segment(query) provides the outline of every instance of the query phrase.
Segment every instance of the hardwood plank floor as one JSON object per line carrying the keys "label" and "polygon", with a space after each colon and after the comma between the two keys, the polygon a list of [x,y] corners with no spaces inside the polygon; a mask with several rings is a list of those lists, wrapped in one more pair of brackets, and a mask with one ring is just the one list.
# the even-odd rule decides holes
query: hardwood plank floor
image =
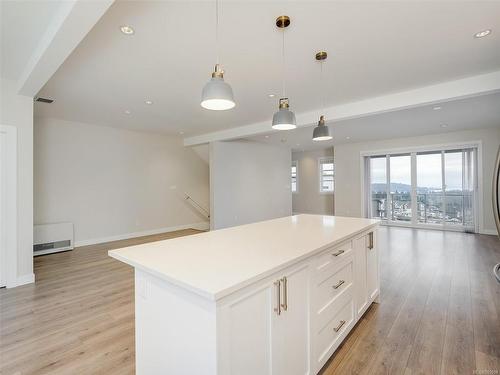
{"label": "hardwood plank floor", "polygon": [[[500,241],[493,236],[385,227],[380,229],[379,240],[381,259],[381,304],[372,306],[324,368],[321,374],[445,374],[500,373],[500,286],[492,276],[493,265],[500,261]],[[36,284],[10,289],[0,289],[0,375],[47,374],[134,374],[134,318],[133,269],[108,257],[106,250],[152,241],[197,233],[194,229],[177,232],[78,248],[70,252],[49,255],[35,258]]]}

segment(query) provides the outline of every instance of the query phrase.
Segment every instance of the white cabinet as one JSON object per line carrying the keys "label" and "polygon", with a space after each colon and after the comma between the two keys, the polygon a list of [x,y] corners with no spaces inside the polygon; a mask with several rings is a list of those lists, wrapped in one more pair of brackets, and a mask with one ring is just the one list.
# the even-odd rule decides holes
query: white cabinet
{"label": "white cabinet", "polygon": [[219,373],[225,375],[236,374],[240,375],[271,374],[304,375],[309,374],[309,270],[307,264],[303,264],[298,267],[291,268],[275,275],[249,292],[240,294],[235,298],[231,298],[219,308]]}
{"label": "white cabinet", "polygon": [[371,231],[353,240],[353,245],[355,252],[355,273],[356,277],[355,286],[355,293],[356,311],[359,318],[362,315],[373,301],[378,297],[379,291],[379,274],[378,251],[375,245],[375,232]]}
{"label": "white cabinet", "polygon": [[237,374],[246,375],[260,374],[265,375],[275,374],[273,366],[272,354],[277,350],[275,343],[272,339],[278,336],[275,331],[277,326],[276,322],[277,316],[273,309],[277,302],[277,295],[273,282],[269,281],[230,301],[219,308],[218,329],[218,355],[220,359],[218,366],[218,374],[225,375]]}
{"label": "white cabinet", "polygon": [[366,273],[367,277],[367,297],[370,303],[374,301],[378,297],[379,293],[379,287],[380,283],[379,278],[379,271],[378,248],[376,245],[376,233],[377,232],[373,231],[368,234],[367,238],[366,255],[366,265],[367,269]]}
{"label": "white cabinet", "polygon": [[366,271],[367,269],[366,246],[366,236],[362,236],[353,240],[353,244],[355,256],[355,260],[354,264],[355,270],[355,303],[356,313],[358,317],[362,315],[368,306],[367,277]]}
{"label": "white cabinet", "polygon": [[[191,282],[197,284],[206,282],[206,278],[198,274],[205,272],[204,267],[225,268],[225,277],[212,279],[207,295],[176,279],[168,272],[164,278],[157,277],[158,273],[147,272],[144,266],[136,267],[136,371],[138,375],[161,375],[165,374],[186,375],[198,374],[211,375],[313,375],[318,373],[379,294],[378,252],[375,233],[376,223],[362,219],[324,217],[324,229],[315,238],[300,244],[294,250],[290,240],[281,252],[269,251],[260,261],[279,266],[261,272],[249,271],[257,262],[252,256],[236,263],[235,267],[221,267],[219,257],[206,258],[204,262],[198,262],[201,252],[195,256],[181,253],[196,271]],[[337,221],[351,225],[359,220],[365,223],[356,229],[349,230],[339,224],[340,235],[334,240],[317,242],[317,237],[326,236],[333,230],[330,225]],[[164,251],[159,258],[161,263],[168,265],[164,260],[169,251]],[[308,234],[315,225],[304,225]],[[231,281],[241,279],[241,274],[246,274],[241,283]],[[183,271],[191,273],[191,267],[186,267]],[[176,274],[179,279],[182,273]],[[224,259],[229,262],[231,257]]]}
{"label": "white cabinet", "polygon": [[272,374],[303,375],[309,374],[309,290],[309,268],[306,264],[286,272],[280,281],[281,287],[281,306],[282,310],[279,316],[274,320],[277,337],[273,340],[276,344],[276,371]]}

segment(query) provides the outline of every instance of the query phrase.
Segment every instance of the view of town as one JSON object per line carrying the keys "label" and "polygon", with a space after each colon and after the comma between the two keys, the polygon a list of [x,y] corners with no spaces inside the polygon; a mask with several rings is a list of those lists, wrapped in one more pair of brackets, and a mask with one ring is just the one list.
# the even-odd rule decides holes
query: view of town
{"label": "view of town", "polygon": [[[442,223],[463,225],[464,221],[464,199],[471,199],[460,191],[450,191],[445,194],[439,191],[435,191],[422,189],[417,189],[417,221],[420,223]],[[411,221],[412,217],[410,187],[403,191],[391,188],[390,199],[387,201],[387,192],[382,189],[373,186],[379,184],[372,184],[372,216],[382,219],[387,219],[395,221]]]}
{"label": "view of town", "polygon": [[[417,223],[428,224],[469,225],[473,220],[473,191],[462,188],[468,184],[464,177],[472,174],[471,169],[473,164],[470,154],[462,150],[440,151],[417,153],[413,160],[410,154],[370,157],[371,213],[372,217],[399,222],[411,222],[414,216]],[[416,194],[416,213],[412,213],[412,186]],[[416,180],[412,185],[412,169]]]}

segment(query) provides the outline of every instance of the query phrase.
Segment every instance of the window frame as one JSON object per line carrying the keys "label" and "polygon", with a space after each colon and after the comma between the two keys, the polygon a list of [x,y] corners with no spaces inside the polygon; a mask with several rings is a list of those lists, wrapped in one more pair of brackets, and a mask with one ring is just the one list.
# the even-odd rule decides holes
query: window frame
{"label": "window frame", "polygon": [[[330,195],[334,194],[335,190],[335,167],[334,158],[333,156],[330,156],[326,157],[322,157],[318,158],[318,174],[319,194],[326,195]],[[330,191],[325,191],[322,189],[323,183],[323,177],[322,164],[329,164],[329,163],[333,164],[333,189]]]}
{"label": "window frame", "polygon": [[[406,227],[435,229],[455,231],[467,231],[471,230],[476,233],[480,233],[484,230],[482,220],[483,210],[481,198],[483,195],[482,172],[482,141],[462,142],[433,145],[388,149],[364,151],[360,151],[361,171],[361,207],[365,217],[371,217],[371,210],[370,165],[369,160],[373,157],[385,157],[388,165],[390,156],[410,153],[412,156],[412,196],[412,201],[416,203],[412,209],[412,223],[406,223],[387,220],[380,220],[383,225],[401,226]],[[428,153],[440,153],[443,161],[441,167],[442,171],[441,175],[443,187],[446,185],[444,155],[449,152],[455,152],[459,151],[472,154],[471,168],[473,181],[472,196],[472,209],[474,213],[474,220],[471,226],[463,225],[451,224],[444,221],[438,224],[432,223],[419,223],[417,219],[417,209],[416,188],[418,184],[417,173],[417,155]],[[389,181],[390,168],[387,164],[387,178]],[[446,198],[443,198],[443,210],[445,210],[446,204]],[[463,158],[462,165],[463,170],[465,170],[465,163]],[[443,195],[445,195],[445,189],[443,188]]]}
{"label": "window frame", "polygon": [[292,194],[298,194],[299,192],[299,165],[298,160],[292,160],[290,172],[291,173],[290,177],[292,182],[293,175],[292,177],[292,168],[295,167],[295,185],[296,187],[295,192],[292,187],[294,185],[291,183],[291,190]]}

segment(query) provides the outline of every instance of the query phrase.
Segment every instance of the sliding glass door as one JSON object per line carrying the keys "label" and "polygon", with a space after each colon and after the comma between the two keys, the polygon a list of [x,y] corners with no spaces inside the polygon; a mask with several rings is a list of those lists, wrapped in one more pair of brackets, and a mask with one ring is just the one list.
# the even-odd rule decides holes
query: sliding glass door
{"label": "sliding glass door", "polygon": [[411,154],[406,154],[404,155],[390,155],[389,158],[390,181],[389,179],[390,203],[390,213],[389,220],[397,222],[411,222],[412,218],[411,185]]}
{"label": "sliding glass door", "polygon": [[416,156],[416,161],[417,179],[416,183],[417,205],[417,223],[441,224],[443,220],[443,183],[442,152],[430,152],[428,153],[418,153]]}
{"label": "sliding glass door", "polygon": [[475,231],[476,169],[476,149],[472,149],[422,151],[403,154],[390,154],[370,156],[366,158],[365,169],[365,177],[368,181],[369,191],[366,201],[367,205],[366,210],[369,217],[382,219],[389,224],[422,227],[422,226],[471,231]]}

